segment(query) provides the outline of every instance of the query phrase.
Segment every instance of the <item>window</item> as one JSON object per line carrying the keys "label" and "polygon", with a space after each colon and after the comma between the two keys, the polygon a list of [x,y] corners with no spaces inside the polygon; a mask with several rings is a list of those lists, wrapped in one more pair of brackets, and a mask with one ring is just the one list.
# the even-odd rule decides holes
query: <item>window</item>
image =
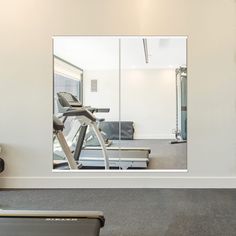
{"label": "window", "polygon": [[82,102],[83,99],[82,88],[83,70],[60,58],[56,56],[54,56],[54,113],[58,113],[57,97],[57,93],[62,92],[67,92],[72,94],[76,97]]}

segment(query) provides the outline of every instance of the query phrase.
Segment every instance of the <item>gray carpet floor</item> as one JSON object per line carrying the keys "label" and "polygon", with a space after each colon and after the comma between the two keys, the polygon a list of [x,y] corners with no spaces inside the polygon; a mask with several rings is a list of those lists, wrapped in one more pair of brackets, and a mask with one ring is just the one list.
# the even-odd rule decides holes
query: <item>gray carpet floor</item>
{"label": "gray carpet floor", "polygon": [[[136,139],[138,140],[121,140],[120,142],[121,146],[136,147],[147,147],[151,149],[150,160],[149,164],[148,169],[187,169],[187,145],[186,143],[178,144],[170,144],[171,140],[165,139],[148,139],[142,140]],[[113,141],[116,146],[118,146],[117,141]]]}
{"label": "gray carpet floor", "polygon": [[165,189],[92,189],[88,190],[82,189],[70,189],[62,190],[8,190],[0,191],[0,207],[6,209],[36,209],[59,210],[102,210],[106,218],[106,225],[101,231],[101,236],[201,236],[236,236],[236,190],[209,190]]}

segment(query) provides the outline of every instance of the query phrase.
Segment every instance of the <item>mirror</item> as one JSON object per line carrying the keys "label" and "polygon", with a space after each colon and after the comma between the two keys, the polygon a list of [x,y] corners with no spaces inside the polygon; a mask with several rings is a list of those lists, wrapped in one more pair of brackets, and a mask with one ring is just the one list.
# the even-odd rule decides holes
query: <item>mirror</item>
{"label": "mirror", "polygon": [[53,170],[60,171],[71,170],[81,171],[90,170],[152,171],[165,171],[187,170],[187,68],[186,53],[187,37],[165,36],[112,37],[58,36],[53,38],[54,70],[53,83],[54,87],[53,142]]}

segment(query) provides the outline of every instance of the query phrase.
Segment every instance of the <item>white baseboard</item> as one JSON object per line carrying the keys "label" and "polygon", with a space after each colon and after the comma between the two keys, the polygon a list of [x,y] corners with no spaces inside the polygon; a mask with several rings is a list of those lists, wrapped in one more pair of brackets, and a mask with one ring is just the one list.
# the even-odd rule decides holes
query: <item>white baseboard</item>
{"label": "white baseboard", "polygon": [[120,178],[122,177],[97,178],[93,177],[89,178],[79,177],[46,177],[48,178],[38,177],[29,178],[25,177],[2,177],[0,180],[0,185],[2,189],[13,188],[22,188],[26,189],[37,188],[99,188],[236,188],[236,177],[174,177],[160,177],[156,178],[152,177],[144,177],[140,178],[126,177]]}

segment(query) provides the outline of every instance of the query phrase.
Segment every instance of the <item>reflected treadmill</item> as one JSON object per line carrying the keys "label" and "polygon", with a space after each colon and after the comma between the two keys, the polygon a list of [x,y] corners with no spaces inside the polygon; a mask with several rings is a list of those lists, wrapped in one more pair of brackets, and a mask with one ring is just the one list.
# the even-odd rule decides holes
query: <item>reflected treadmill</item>
{"label": "reflected treadmill", "polygon": [[50,236],[54,235],[61,236],[86,236],[100,236],[100,228],[104,226],[105,219],[102,212],[94,211],[43,211],[35,210],[37,211],[5,210],[0,210],[0,236]]}
{"label": "reflected treadmill", "polygon": [[[108,155],[110,168],[120,168],[124,169],[133,168],[137,169],[140,168],[147,168],[149,161],[150,148],[144,147],[119,147],[110,145],[112,146],[106,147]],[[76,161],[80,163],[83,167],[88,168],[104,167],[104,158],[102,152],[102,148],[99,146],[88,146],[84,145],[84,140],[87,130],[88,126],[83,124],[80,117],[77,117],[81,123],[80,131],[78,136],[75,148],[73,148],[74,152],[74,157]],[[65,92],[61,92],[57,94],[58,96],[58,104],[59,112],[60,112],[66,115],[74,110],[83,108],[86,109],[93,109],[99,111],[105,108],[98,108],[84,107],[81,103],[76,97],[69,93]]]}

